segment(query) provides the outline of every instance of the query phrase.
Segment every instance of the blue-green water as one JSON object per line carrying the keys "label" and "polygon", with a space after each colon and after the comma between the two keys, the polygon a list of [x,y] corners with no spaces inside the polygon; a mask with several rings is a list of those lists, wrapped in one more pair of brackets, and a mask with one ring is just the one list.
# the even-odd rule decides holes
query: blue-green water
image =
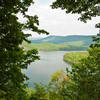
{"label": "blue-green water", "polygon": [[51,75],[57,71],[61,70],[63,70],[61,69],[66,70],[66,67],[70,67],[70,65],[64,62],[63,59],[63,55],[68,52],[64,51],[45,51],[47,52],[43,51],[40,51],[39,54],[40,56],[40,60],[38,60],[34,62],[29,65],[28,69],[23,71],[26,75],[30,78],[28,82],[29,82],[29,87],[33,87],[34,85],[32,84],[36,83],[40,83],[40,82],[44,84],[47,84],[49,82],[50,78]]}

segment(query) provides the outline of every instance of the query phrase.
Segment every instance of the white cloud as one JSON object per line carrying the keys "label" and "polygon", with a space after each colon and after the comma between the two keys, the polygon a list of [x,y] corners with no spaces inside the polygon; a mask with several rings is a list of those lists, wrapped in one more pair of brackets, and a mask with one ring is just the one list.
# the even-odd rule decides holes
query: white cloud
{"label": "white cloud", "polygon": [[[50,6],[51,1],[50,3],[39,3],[39,1],[36,2],[36,3],[29,8],[28,14],[33,15],[37,14],[39,18],[40,24],[40,26],[39,27],[48,31],[49,33],[50,31],[50,35],[93,35],[97,33],[98,31],[99,30],[95,28],[95,24],[99,22],[100,21],[100,17],[94,18],[90,21],[89,21],[86,23],[81,22],[77,20],[79,16],[80,15],[74,14],[76,15],[68,14],[67,14],[63,11],[59,9],[52,9]],[[34,37],[38,37],[40,36],[36,34],[38,33],[33,33],[32,36]],[[43,36],[45,35],[40,35]]]}

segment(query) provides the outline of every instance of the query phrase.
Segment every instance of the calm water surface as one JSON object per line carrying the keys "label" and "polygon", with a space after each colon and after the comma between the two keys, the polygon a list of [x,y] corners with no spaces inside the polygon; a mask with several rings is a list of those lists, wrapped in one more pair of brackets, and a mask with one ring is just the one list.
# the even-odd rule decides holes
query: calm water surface
{"label": "calm water surface", "polygon": [[30,78],[28,82],[29,82],[29,87],[33,87],[33,84],[36,83],[40,83],[47,84],[49,82],[50,78],[51,75],[57,71],[62,70],[66,70],[66,67],[70,67],[70,65],[64,62],[63,59],[63,55],[68,52],[64,51],[45,51],[47,52],[43,51],[40,51],[39,54],[40,56],[40,60],[38,60],[30,64],[27,70],[24,70],[24,73]]}

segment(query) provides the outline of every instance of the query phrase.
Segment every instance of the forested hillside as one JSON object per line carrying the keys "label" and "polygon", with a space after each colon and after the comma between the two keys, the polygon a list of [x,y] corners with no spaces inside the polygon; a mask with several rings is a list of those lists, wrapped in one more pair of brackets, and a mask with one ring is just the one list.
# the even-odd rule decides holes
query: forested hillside
{"label": "forested hillside", "polygon": [[35,43],[29,43],[31,44],[24,42],[23,42],[22,46],[26,49],[34,49],[34,48],[41,51],[52,51],[50,50],[59,51],[57,50],[62,51],[77,51],[81,50],[79,51],[87,50],[89,47],[89,45],[84,45],[84,42],[80,41],[76,42],[69,42],[61,44],[45,43],[37,43],[39,44]]}
{"label": "forested hillside", "polygon": [[29,44],[25,42],[23,42],[23,46],[28,49],[32,49],[33,48],[44,51],[48,51],[52,50],[56,51],[54,50],[67,51],[79,51],[79,50],[83,51],[88,49],[90,45],[90,44],[94,43],[92,41],[92,37],[94,36],[83,36],[77,35],[73,35],[71,36],[49,36],[45,38],[33,40],[31,40],[31,44]]}
{"label": "forested hillside", "polygon": [[70,36],[49,36],[45,38],[35,40],[31,40],[32,43],[50,43],[57,44],[61,44],[69,42],[76,42],[81,41],[85,44],[83,45],[90,45],[92,42],[92,38],[93,36],[92,35],[88,36],[76,35],[72,35]]}

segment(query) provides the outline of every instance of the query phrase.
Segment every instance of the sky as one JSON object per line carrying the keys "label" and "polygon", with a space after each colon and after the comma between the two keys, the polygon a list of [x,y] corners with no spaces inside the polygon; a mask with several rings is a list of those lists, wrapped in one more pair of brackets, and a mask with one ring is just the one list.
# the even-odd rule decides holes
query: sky
{"label": "sky", "polygon": [[[61,10],[60,8],[58,9],[52,9],[50,6],[54,0],[35,0],[35,4],[33,6],[33,4],[29,7],[28,14],[34,16],[34,15],[38,15],[40,24],[39,27],[40,29],[44,29],[50,33],[49,35],[57,35],[61,36],[74,35],[96,35],[98,33],[98,29],[95,28],[95,24],[99,22],[100,21],[100,17],[93,18],[92,20],[87,22],[88,23],[84,23],[78,20],[78,19],[80,15],[74,14],[66,14],[65,11]],[[36,33],[30,32],[32,31],[27,31],[28,33],[32,33],[32,37],[36,38],[39,37],[44,37],[47,35],[39,35]]]}

